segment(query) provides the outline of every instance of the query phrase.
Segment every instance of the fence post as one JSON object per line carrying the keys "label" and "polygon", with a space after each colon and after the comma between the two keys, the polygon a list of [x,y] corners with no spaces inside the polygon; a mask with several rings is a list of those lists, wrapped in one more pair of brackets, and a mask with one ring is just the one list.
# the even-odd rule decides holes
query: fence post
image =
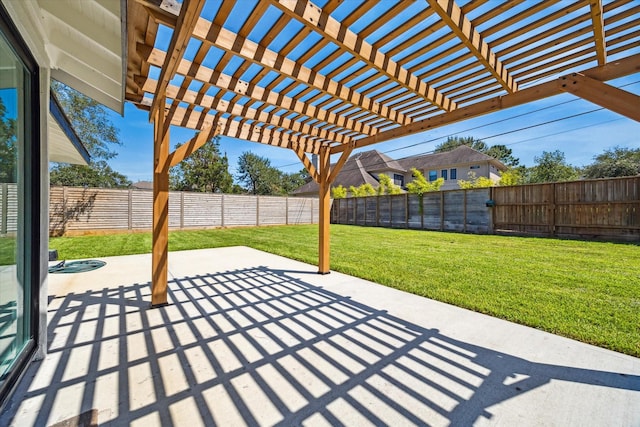
{"label": "fence post", "polygon": [[128,193],[128,230],[132,230],[132,206],[133,190],[129,188]]}
{"label": "fence post", "polygon": [[183,229],[184,227],[184,193],[182,190],[180,193],[180,229]]}
{"label": "fence post", "polygon": [[357,225],[358,204],[358,197],[357,197],[353,199],[354,201],[354,219],[353,224],[356,225]]}
{"label": "fence post", "polygon": [[256,226],[259,226],[260,224],[260,197],[258,194],[256,197]]}
{"label": "fence post", "polygon": [[440,231],[444,231],[444,192],[441,191],[440,194]]}
{"label": "fence post", "polygon": [[424,205],[424,193],[418,196],[419,206],[419,213],[421,213],[420,217],[421,223],[421,229],[424,229],[424,218],[425,214]]}
{"label": "fence post", "polygon": [[66,231],[66,224],[68,216],[67,209],[67,187],[63,185],[62,191],[63,189],[62,200],[62,216],[63,228],[63,232]]}
{"label": "fence post", "polygon": [[221,204],[220,202],[221,208],[221,227],[224,227],[225,225],[225,220],[224,201],[224,192],[221,196]]}
{"label": "fence post", "polygon": [[464,206],[463,215],[463,232],[467,233],[467,194],[468,190],[466,189],[465,188],[463,195],[463,208]]}
{"label": "fence post", "polygon": [[[491,234],[495,234],[494,230],[495,216],[495,204],[494,207],[489,208],[490,212],[488,228],[488,232]],[[489,200],[495,200],[494,187],[489,187]]]}
{"label": "fence post", "polygon": [[552,183],[552,190],[551,211],[551,231],[553,236],[555,237],[557,233],[556,226],[556,218],[555,220],[556,214],[556,183]]}
{"label": "fence post", "polygon": [[8,184],[3,182],[2,187],[2,200],[1,217],[0,234],[7,234],[8,225],[7,227],[8,219]]}
{"label": "fence post", "polygon": [[405,193],[405,228],[409,228],[409,203],[408,199],[409,197],[409,193]]}

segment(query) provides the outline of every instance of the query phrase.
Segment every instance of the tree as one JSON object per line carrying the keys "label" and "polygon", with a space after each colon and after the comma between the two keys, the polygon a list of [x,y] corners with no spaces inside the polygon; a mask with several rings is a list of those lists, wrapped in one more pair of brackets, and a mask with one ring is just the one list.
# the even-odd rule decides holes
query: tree
{"label": "tree", "polygon": [[108,160],[114,158],[118,153],[110,148],[115,145],[121,145],[118,134],[118,130],[112,123],[104,107],[96,101],[69,87],[56,81],[52,81],[52,88],[57,98],[70,121],[77,135],[87,149],[92,158],[96,160]]}
{"label": "tree", "polygon": [[513,156],[513,150],[504,145],[498,144],[492,146],[487,150],[484,153],[498,160],[508,167],[515,167],[519,165],[519,159]]}
{"label": "tree", "polygon": [[444,178],[439,178],[431,182],[427,181],[423,174],[415,168],[411,169],[414,179],[410,182],[406,186],[409,193],[414,194],[421,196],[427,192],[439,191],[444,183]]}
{"label": "tree", "polygon": [[16,135],[16,121],[12,118],[6,118],[6,108],[1,98],[0,99],[0,182],[7,183],[15,183],[17,180],[17,172],[16,168],[17,164]]}
{"label": "tree", "polygon": [[[218,136],[210,139],[200,148],[170,170],[170,185],[173,190],[184,191],[207,192],[221,192],[226,193],[231,192],[233,181],[232,177],[228,170],[228,159],[226,155],[221,155]],[[183,144],[178,144],[176,148],[180,147]]]}
{"label": "tree", "polygon": [[617,146],[612,149],[605,152],[594,157],[594,162],[586,167],[584,171],[584,176],[588,178],[600,178],[613,177],[632,176],[640,174],[640,148],[636,149],[622,148]]}
{"label": "tree", "polygon": [[507,170],[500,173],[501,178],[498,184],[500,186],[511,186],[524,184],[523,170],[525,174],[527,172],[523,166],[519,168],[512,168]]}
{"label": "tree", "polygon": [[379,182],[379,186],[377,190],[377,195],[383,195],[387,194],[392,195],[403,193],[402,192],[401,188],[393,183],[388,175],[384,174],[379,174],[378,177]]}
{"label": "tree", "polygon": [[289,194],[295,190],[308,182],[311,178],[305,168],[293,173],[286,173],[279,171],[280,179],[280,186],[279,194],[285,195]]}
{"label": "tree", "polygon": [[486,188],[494,186],[495,184],[490,178],[482,176],[481,177],[477,177],[475,172],[471,171],[468,174],[469,180],[458,180],[458,184],[461,189]]}
{"label": "tree", "polygon": [[439,153],[450,151],[460,146],[465,145],[470,147],[478,151],[483,152],[489,149],[486,143],[473,137],[461,137],[455,136],[453,137],[449,136],[446,141],[440,144],[435,148],[434,152]]}
{"label": "tree", "polygon": [[260,195],[279,194],[281,186],[281,181],[280,173],[276,168],[272,167],[269,160],[260,156],[254,154],[250,152],[245,152],[239,157],[238,164],[238,179],[244,186],[249,193]]}
{"label": "tree", "polygon": [[488,155],[500,161],[507,166],[514,167],[519,164],[519,159],[513,156],[513,151],[504,145],[498,144],[493,146],[489,146],[484,142],[473,137],[448,137],[447,141],[439,145],[435,148],[434,152],[438,153],[450,151],[460,146],[465,145],[478,151]]}
{"label": "tree", "polygon": [[535,165],[528,169],[526,180],[529,183],[534,183],[557,182],[575,180],[580,177],[580,171],[577,167],[567,164],[564,153],[558,150],[551,152],[543,151],[542,155],[534,157]]}
{"label": "tree", "polygon": [[332,197],[334,199],[341,199],[346,198],[347,194],[347,190],[344,186],[340,185],[336,186],[331,189]]}
{"label": "tree", "polygon": [[376,195],[376,191],[373,186],[369,183],[365,183],[356,188],[357,187],[351,186],[350,185],[349,192],[350,192],[352,197],[363,197]]}
{"label": "tree", "polygon": [[90,166],[84,165],[55,164],[50,171],[50,185],[88,187],[113,188],[125,188],[130,186],[131,184],[127,177],[113,170],[104,160],[93,162]]}
{"label": "tree", "polygon": [[94,100],[59,82],[52,81],[52,88],[56,96],[79,138],[91,156],[91,160],[88,166],[56,163],[51,170],[50,184],[55,185],[104,187],[108,188],[129,186],[130,182],[126,177],[110,168],[106,161],[117,156],[117,152],[112,150],[112,146],[121,144],[118,134],[118,130],[111,122],[104,107]]}

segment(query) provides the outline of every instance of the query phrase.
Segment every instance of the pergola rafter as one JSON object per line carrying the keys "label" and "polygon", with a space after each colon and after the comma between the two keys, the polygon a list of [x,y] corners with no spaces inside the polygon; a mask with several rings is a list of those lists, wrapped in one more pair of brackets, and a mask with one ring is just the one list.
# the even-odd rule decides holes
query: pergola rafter
{"label": "pergola rafter", "polygon": [[518,90],[517,84],[508,71],[497,57],[454,0],[426,0],[432,8],[449,27],[478,60],[497,80],[510,94]]}
{"label": "pergola rafter", "polygon": [[424,98],[443,110],[448,111],[455,109],[456,104],[402,67],[389,57],[371,45],[364,39],[348,29],[346,25],[342,24],[309,1],[305,0],[298,0],[294,2],[286,0],[268,0],[286,14],[298,20],[308,26],[313,26],[321,35],[339,46],[383,75],[415,94]]}
{"label": "pergola rafter", "polygon": [[[149,112],[155,124],[154,183],[153,304],[166,303],[168,170],[217,135],[237,138],[292,150],[320,187],[319,273],[329,273],[329,201],[331,184],[353,150],[562,93],[570,93],[638,121],[639,96],[605,83],[613,79],[640,72],[640,7],[635,0],[547,0],[542,2],[478,0],[459,5],[455,0],[398,0],[347,2],[336,0],[270,0],[251,3],[250,11],[241,0],[205,0],[182,0],[128,0],[128,54],[126,98]],[[170,154],[169,126],[192,128],[201,132]],[[169,44],[157,42],[159,24],[173,32]],[[319,162],[314,165],[308,154],[316,154]],[[341,155],[332,167],[331,155]],[[160,75],[149,75],[157,68]]]}

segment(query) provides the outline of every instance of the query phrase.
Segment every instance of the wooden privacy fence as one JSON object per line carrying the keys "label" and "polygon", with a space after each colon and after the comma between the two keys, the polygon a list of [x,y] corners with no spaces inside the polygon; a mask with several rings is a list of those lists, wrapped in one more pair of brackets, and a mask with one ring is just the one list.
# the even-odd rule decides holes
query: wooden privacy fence
{"label": "wooden privacy fence", "polygon": [[[310,198],[298,198],[182,192],[169,192],[169,227],[173,229],[189,229],[222,227],[303,224],[318,223],[318,199]],[[143,190],[81,188],[71,187],[50,187],[50,235],[81,234],[101,231],[152,230],[152,192]]]}
{"label": "wooden privacy fence", "polygon": [[492,199],[496,202],[493,211],[493,227],[496,232],[528,234],[548,236],[590,238],[635,241],[640,240],[640,176],[630,177],[556,183],[492,188]]}
{"label": "wooden privacy fence", "polygon": [[340,199],[334,201],[332,208],[332,223],[480,233],[515,234],[577,238],[595,238],[609,240],[640,241],[640,177],[631,177],[477,189],[444,191],[425,194],[422,199],[422,209],[419,196],[408,194]]}
{"label": "wooden privacy fence", "polygon": [[17,184],[13,183],[2,183],[0,186],[0,235],[5,235],[17,232],[18,205],[17,190]]}
{"label": "wooden privacy fence", "polygon": [[332,210],[332,223],[388,227],[483,233],[491,233],[491,211],[486,206],[486,202],[490,197],[490,189],[475,189],[473,190],[456,190],[428,193],[424,194],[422,198],[413,194],[406,194],[338,199],[333,201]]}

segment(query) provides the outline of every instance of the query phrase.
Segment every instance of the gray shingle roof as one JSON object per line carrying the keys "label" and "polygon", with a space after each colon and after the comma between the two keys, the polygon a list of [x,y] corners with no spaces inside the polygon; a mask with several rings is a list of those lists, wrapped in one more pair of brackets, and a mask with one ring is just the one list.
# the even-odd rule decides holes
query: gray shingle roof
{"label": "gray shingle roof", "polygon": [[[375,189],[380,183],[373,177],[372,172],[395,171],[403,174],[414,167],[420,170],[426,170],[451,165],[490,161],[500,169],[507,169],[504,165],[494,158],[467,146],[461,146],[447,152],[414,156],[396,161],[386,155],[375,150],[366,151],[352,155],[347,161],[337,176],[333,186],[341,185],[347,189],[351,186],[358,187],[369,182]],[[320,187],[314,180],[291,192],[295,194],[317,193]]]}
{"label": "gray shingle roof", "polygon": [[414,167],[420,170],[436,169],[442,166],[470,163],[490,161],[500,169],[504,170],[506,167],[496,159],[467,146],[463,145],[456,148],[450,151],[439,153],[428,154],[419,156],[414,156],[399,160],[398,162],[405,170],[409,170]]}

